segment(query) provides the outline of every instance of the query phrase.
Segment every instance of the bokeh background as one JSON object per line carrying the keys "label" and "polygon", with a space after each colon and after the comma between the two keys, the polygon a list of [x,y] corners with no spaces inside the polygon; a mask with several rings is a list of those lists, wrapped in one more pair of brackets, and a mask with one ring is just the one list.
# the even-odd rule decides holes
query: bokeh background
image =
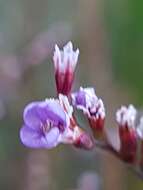
{"label": "bokeh background", "polygon": [[[79,64],[77,68],[74,89],[78,89],[81,86],[95,86],[97,95],[102,97],[105,103],[107,110],[106,126],[116,127],[115,120],[115,111],[122,103],[127,105],[131,102],[139,108],[143,107],[143,81],[142,83],[143,69],[143,1],[129,0],[41,0],[0,0],[0,189],[3,190],[105,190],[143,190],[143,182],[122,163],[112,156],[106,153],[94,150],[90,152],[76,149],[70,146],[61,145],[52,150],[32,150],[24,147],[19,140],[19,130],[22,124],[22,114],[24,106],[31,101],[44,99],[55,95],[55,89],[52,58],[54,46],[55,42],[61,47],[70,40],[74,43],[74,48],[79,47],[80,51],[80,55]],[[87,128],[87,123],[79,113],[78,119],[82,127]]]}

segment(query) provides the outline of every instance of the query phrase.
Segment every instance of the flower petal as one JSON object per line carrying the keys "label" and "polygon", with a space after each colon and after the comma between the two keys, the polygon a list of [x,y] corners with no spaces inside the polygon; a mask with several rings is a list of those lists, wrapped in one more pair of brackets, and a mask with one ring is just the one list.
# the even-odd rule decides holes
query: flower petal
{"label": "flower petal", "polygon": [[58,128],[57,127],[53,127],[45,136],[46,140],[46,148],[52,148],[56,146],[59,142],[58,141],[59,135],[60,137],[60,132]]}
{"label": "flower petal", "polygon": [[79,89],[79,91],[72,94],[72,98],[74,106],[75,105],[80,105],[86,107],[86,99],[84,91],[80,91]]}
{"label": "flower petal", "polygon": [[20,138],[23,144],[26,146],[33,148],[41,148],[46,146],[46,140],[44,140],[42,134],[41,134],[34,130],[26,126],[23,126],[20,131]]}
{"label": "flower petal", "polygon": [[25,124],[31,128],[34,129],[39,129],[39,128],[42,123],[42,120],[43,122],[45,118],[46,120],[46,116],[44,111],[42,107],[39,106],[44,104],[42,103],[44,102],[33,102],[29,104],[28,104],[24,110],[23,116]]}
{"label": "flower petal", "polygon": [[33,148],[51,148],[55,147],[58,143],[58,138],[60,134],[59,131],[60,130],[56,127],[53,128],[45,135],[34,130],[26,126],[23,126],[20,131],[20,138],[23,144],[26,146]]}
{"label": "flower petal", "polygon": [[48,99],[46,100],[47,104],[46,110],[47,112],[47,118],[53,122],[53,126],[54,124],[55,126],[60,124],[61,125],[65,127],[67,126],[66,114],[64,110],[61,106],[58,101],[53,100],[49,99],[48,101]]}
{"label": "flower petal", "polygon": [[27,106],[26,107],[24,111],[23,118],[24,116],[24,121],[26,125],[35,130],[39,130],[41,125],[46,123],[47,120],[49,120],[55,125],[60,125],[58,124],[65,126],[63,127],[67,126],[66,117],[66,115],[63,108],[61,106],[57,100],[53,99],[47,99],[46,101],[36,102],[31,103]]}

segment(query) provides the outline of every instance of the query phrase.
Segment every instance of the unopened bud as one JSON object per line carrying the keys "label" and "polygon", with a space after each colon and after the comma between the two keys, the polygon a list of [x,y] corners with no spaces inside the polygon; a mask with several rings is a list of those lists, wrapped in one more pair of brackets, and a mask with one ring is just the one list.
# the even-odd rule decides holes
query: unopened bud
{"label": "unopened bud", "polygon": [[91,136],[87,133],[79,128],[77,129],[79,130],[78,133],[80,133],[76,136],[75,141],[74,143],[75,147],[87,150],[91,150],[93,148],[94,144]]}
{"label": "unopened bud", "polygon": [[67,45],[64,46],[63,51],[59,49],[59,48],[56,44],[55,49],[55,50],[53,58],[55,70],[55,77],[57,90],[58,94],[60,93],[66,95],[68,95],[69,94],[71,90],[74,77],[74,73],[76,65],[78,60],[79,50],[73,51],[73,46],[71,42],[68,42]]}
{"label": "unopened bud", "polygon": [[119,126],[119,130],[120,144],[120,154],[122,159],[127,162],[132,163],[135,161],[137,149],[137,134],[135,126],[136,113],[136,109],[131,105],[129,105],[129,107],[122,106],[121,109],[118,110],[116,114],[116,119]]}

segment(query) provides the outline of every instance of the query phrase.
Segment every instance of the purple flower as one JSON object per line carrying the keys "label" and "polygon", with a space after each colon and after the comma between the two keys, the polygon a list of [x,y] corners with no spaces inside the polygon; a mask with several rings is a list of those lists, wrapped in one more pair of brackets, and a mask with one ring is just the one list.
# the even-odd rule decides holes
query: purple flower
{"label": "purple flower", "polygon": [[[91,139],[89,135],[79,127],[78,127],[76,122],[73,116],[73,107],[70,105],[67,97],[61,94],[59,94],[59,99],[47,99],[44,101],[38,102],[34,102],[27,105],[24,111],[23,117],[24,121],[24,124],[20,131],[20,136],[22,143],[26,146],[33,148],[47,148],[49,149],[54,147],[58,145],[59,143],[72,144],[76,145],[80,143],[80,147],[87,149],[91,148],[93,144]],[[83,137],[84,134],[84,139]]]}
{"label": "purple flower", "polygon": [[60,50],[58,46],[56,44],[55,46],[55,50],[53,58],[55,70],[55,78],[56,82],[57,92],[62,94],[67,95],[70,93],[74,77],[74,73],[75,69],[78,59],[79,54],[79,50],[73,51],[73,46],[71,42],[68,42],[67,45],[64,46],[63,50]]}
{"label": "purple flower", "polygon": [[24,111],[23,117],[24,121],[24,124],[20,131],[20,137],[23,144],[29,147],[36,148],[52,148],[59,144],[61,141],[61,135],[67,130],[65,129],[69,127],[69,118],[67,114],[64,110],[62,106],[60,104],[58,100],[54,99],[47,99],[47,100],[39,102],[34,102],[27,105]]}

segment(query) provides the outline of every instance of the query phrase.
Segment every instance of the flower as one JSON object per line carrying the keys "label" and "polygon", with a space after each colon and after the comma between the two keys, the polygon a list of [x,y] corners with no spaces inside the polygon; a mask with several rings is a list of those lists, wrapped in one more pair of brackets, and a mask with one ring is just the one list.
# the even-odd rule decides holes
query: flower
{"label": "flower", "polygon": [[120,144],[120,152],[121,156],[125,161],[130,162],[134,162],[135,160],[136,153],[137,149],[137,135],[136,126],[135,124],[137,112],[134,106],[132,105],[127,106],[129,107],[122,106],[116,113],[116,120],[118,124],[119,128]]}
{"label": "flower", "polygon": [[71,42],[68,42],[67,45],[64,46],[63,50],[60,50],[58,46],[56,44],[55,46],[55,50],[54,54],[53,59],[55,70],[55,77],[57,90],[58,94],[60,93],[66,95],[67,95],[70,93],[74,77],[74,73],[75,69],[78,59],[79,54],[79,50],[73,51],[73,46]]}
{"label": "flower", "polygon": [[52,99],[46,99],[45,101],[37,102],[33,102],[27,105],[24,111],[23,117],[24,121],[24,124],[20,131],[20,137],[23,144],[29,147],[36,148],[52,148],[59,144],[59,138],[60,136],[65,130],[69,125],[69,119],[67,115],[62,108],[59,103],[58,100]]}
{"label": "flower", "polygon": [[[85,132],[77,126],[76,122],[73,117],[73,109],[71,105],[69,104],[68,99],[67,97],[61,94],[60,94],[58,99],[47,99],[44,101],[37,102],[33,102],[27,105],[24,111],[23,117],[24,121],[24,124],[20,131],[20,137],[23,144],[29,147],[34,148],[48,148],[48,149],[56,147],[59,143],[74,144],[76,144],[77,140],[79,140],[83,134]],[[92,146],[88,144],[86,140],[86,144],[81,147],[85,147],[87,150],[87,146]]]}
{"label": "flower", "polygon": [[93,130],[95,136],[103,136],[103,132],[105,117],[105,108],[102,100],[97,97],[95,93],[94,88],[88,87],[89,88],[84,88],[80,87],[79,91],[76,92],[71,95],[73,105],[78,109],[82,110],[85,115],[87,115],[91,129]]}

